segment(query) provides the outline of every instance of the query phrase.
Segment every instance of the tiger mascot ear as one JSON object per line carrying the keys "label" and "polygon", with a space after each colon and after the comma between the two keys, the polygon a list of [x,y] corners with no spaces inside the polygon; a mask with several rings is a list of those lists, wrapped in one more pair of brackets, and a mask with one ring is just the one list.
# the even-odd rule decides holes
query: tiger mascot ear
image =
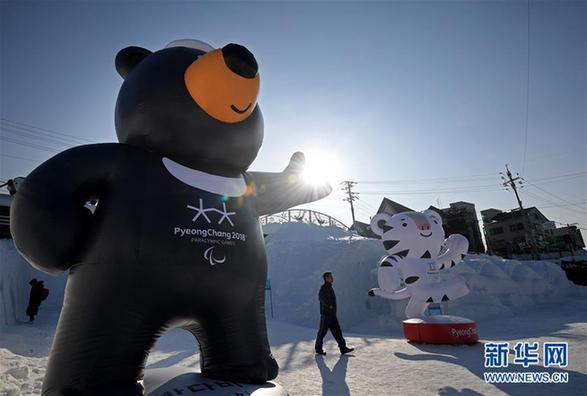
{"label": "tiger mascot ear", "polygon": [[392,216],[386,213],[379,213],[372,218],[370,225],[372,230],[376,235],[381,236],[387,231],[393,228],[391,225]]}
{"label": "tiger mascot ear", "polygon": [[430,208],[422,212],[426,215],[434,215],[439,218],[437,219],[443,219],[437,211]]}

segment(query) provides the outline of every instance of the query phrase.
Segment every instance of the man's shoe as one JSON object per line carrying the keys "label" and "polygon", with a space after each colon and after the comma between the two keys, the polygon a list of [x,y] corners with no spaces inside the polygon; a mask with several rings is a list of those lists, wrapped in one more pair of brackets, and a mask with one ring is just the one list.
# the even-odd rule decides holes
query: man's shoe
{"label": "man's shoe", "polygon": [[326,352],[322,350],[316,350],[316,352],[315,350],[316,354],[321,355],[326,355]]}
{"label": "man's shoe", "polygon": [[351,348],[345,347],[340,350],[341,354],[344,354],[349,353],[355,350],[353,349],[355,348]]}

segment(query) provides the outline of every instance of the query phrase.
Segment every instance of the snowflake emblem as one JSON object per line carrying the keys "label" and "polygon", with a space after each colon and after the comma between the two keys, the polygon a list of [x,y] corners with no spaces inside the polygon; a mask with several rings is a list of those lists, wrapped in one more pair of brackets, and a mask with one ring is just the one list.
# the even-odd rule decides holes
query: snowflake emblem
{"label": "snowflake emblem", "polygon": [[204,217],[207,222],[210,223],[212,222],[206,213],[209,212],[215,212],[220,214],[222,216],[218,222],[219,226],[225,219],[229,222],[231,226],[235,226],[230,217],[230,216],[235,215],[236,212],[228,212],[226,207],[226,203],[222,202],[222,210],[215,208],[205,208],[203,203],[203,199],[201,197],[199,200],[199,206],[186,205],[188,206],[186,207],[196,212],[191,222],[195,222],[200,216]]}

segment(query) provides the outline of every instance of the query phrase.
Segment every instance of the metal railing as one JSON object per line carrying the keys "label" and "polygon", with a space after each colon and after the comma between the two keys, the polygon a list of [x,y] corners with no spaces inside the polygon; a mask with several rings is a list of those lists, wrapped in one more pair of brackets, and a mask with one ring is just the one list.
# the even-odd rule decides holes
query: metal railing
{"label": "metal railing", "polygon": [[262,216],[260,220],[261,225],[266,225],[270,223],[278,223],[301,222],[323,226],[337,227],[346,230],[350,229],[344,223],[326,214],[308,209],[289,209],[289,210],[270,215]]}

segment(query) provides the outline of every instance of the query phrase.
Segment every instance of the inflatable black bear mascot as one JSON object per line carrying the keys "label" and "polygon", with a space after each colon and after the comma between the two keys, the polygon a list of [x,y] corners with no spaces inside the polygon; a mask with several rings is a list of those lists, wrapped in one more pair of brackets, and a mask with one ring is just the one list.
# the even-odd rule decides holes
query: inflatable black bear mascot
{"label": "inflatable black bear mascot", "polygon": [[[295,152],[283,173],[246,172],[260,149],[263,138],[263,120],[257,101],[259,86],[258,65],[253,55],[243,45],[229,44],[218,50],[196,40],[179,40],[154,53],[139,47],[127,47],[116,55],[116,69],[124,79],[116,105],[115,124],[119,143],[94,144],[72,148],[43,163],[26,178],[16,195],[11,210],[11,229],[15,244],[23,256],[38,269],[55,274],[69,269],[64,304],[51,350],[42,395],[140,395],[144,391],[138,381],[142,378],[146,357],[159,336],[170,327],[183,327],[193,333],[200,345],[202,374],[207,377],[246,383],[262,383],[276,377],[279,369],[268,344],[264,307],[264,288],[267,274],[266,253],[258,217],[325,197],[331,191],[330,186],[314,187],[299,180],[305,156]],[[94,211],[87,208],[88,201],[98,201]]]}

